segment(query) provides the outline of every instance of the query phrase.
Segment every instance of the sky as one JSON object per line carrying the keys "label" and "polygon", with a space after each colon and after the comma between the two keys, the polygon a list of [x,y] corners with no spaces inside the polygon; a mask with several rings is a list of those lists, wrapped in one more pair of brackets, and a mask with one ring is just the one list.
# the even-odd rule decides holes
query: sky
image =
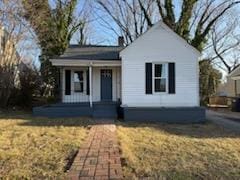
{"label": "sky", "polygon": [[[101,21],[99,17],[103,18],[109,22],[113,25],[114,29],[118,29],[117,25],[104,13],[103,12],[98,10],[94,7],[92,11],[89,13],[89,17],[91,21],[88,32],[89,38],[90,36],[88,43],[95,44],[113,45],[117,45],[117,41],[118,37],[113,31],[108,28],[105,27]],[[40,64],[38,61],[38,57],[40,54],[40,49],[36,47],[34,52],[31,56],[34,60],[35,63],[39,68]],[[78,6],[76,12],[75,12],[78,17],[79,13],[80,12],[81,12],[86,2],[91,2],[88,0],[79,0]],[[178,18],[180,15],[180,13],[181,1],[177,0],[174,0],[175,4],[176,17]],[[73,37],[70,43],[73,44],[77,44],[78,34],[76,33]],[[57,0],[49,0],[50,5],[54,8],[54,2]],[[223,71],[224,75],[226,75],[225,71],[224,73]],[[238,31],[240,32],[240,28]],[[31,42],[32,41],[28,42],[31,43]],[[215,0],[218,1],[220,0]]]}
{"label": "sky", "polygon": [[[93,9],[94,13],[90,13],[90,19],[92,20],[90,26],[90,43],[93,44],[115,45],[117,45],[118,41],[118,35],[108,28],[101,20],[101,18],[103,18],[110,23],[114,30],[119,29],[117,24],[105,13],[99,10],[94,6]],[[181,4],[179,0],[174,0],[176,7],[175,7],[177,18],[180,16],[180,8]],[[79,5],[78,3],[77,11],[81,11],[85,1],[89,2],[88,1],[90,0],[79,0]],[[76,36],[74,36],[71,42],[72,43],[76,43]],[[50,4],[54,4],[52,3],[56,0],[50,0]],[[160,18],[156,18],[156,21],[160,20],[158,19]]]}

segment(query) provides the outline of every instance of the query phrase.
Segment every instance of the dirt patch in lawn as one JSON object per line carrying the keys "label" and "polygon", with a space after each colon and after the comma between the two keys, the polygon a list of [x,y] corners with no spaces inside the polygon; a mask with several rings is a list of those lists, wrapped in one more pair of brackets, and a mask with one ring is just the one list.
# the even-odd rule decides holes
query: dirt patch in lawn
{"label": "dirt patch in lawn", "polygon": [[118,123],[118,136],[121,144],[123,161],[125,162],[124,173],[126,179],[135,179],[144,177],[148,177],[154,179],[159,179],[163,178],[172,179],[240,179],[240,134],[236,134],[225,130],[220,127],[210,123],[198,125],[179,125],[157,124],[145,124],[123,123]]}
{"label": "dirt patch in lawn", "polygon": [[38,118],[34,118],[29,115],[22,113],[17,115],[5,114],[0,114],[0,178],[9,179],[66,179],[66,172],[64,172],[69,165],[71,158],[76,152],[87,135],[88,129],[88,125],[92,123],[89,118],[74,118],[58,119]]}

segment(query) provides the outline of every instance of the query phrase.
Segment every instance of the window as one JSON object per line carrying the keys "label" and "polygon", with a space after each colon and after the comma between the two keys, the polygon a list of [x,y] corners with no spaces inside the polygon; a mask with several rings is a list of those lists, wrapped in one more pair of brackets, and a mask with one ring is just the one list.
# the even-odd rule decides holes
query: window
{"label": "window", "polygon": [[154,92],[158,93],[159,92],[166,92],[167,90],[167,64],[154,64],[153,69],[154,67],[153,71],[154,75],[153,76],[153,80]]}
{"label": "window", "polygon": [[74,74],[74,91],[77,92],[83,92],[84,87],[83,72],[84,71],[75,71]]}

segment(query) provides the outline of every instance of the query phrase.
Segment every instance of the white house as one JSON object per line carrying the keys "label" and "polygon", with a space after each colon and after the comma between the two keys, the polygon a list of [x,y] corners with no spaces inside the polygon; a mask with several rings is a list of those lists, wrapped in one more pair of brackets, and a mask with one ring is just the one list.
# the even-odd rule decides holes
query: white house
{"label": "white house", "polygon": [[[199,99],[199,73],[198,60],[200,53],[174,32],[170,28],[160,21],[126,48],[122,44],[122,38],[119,39],[119,46],[80,46],[74,45],[70,46],[62,56],[51,60],[52,64],[60,68],[61,72],[61,97],[63,105],[75,103],[74,107],[81,104],[89,105],[89,114],[104,117],[115,110],[108,105],[118,102],[122,108],[118,108],[118,112],[122,112],[125,120],[152,121],[153,120],[171,122],[199,122],[205,120],[205,110],[200,108]],[[81,115],[81,109],[75,110],[71,110],[71,116],[78,111],[77,115]],[[37,109],[34,113],[39,115],[44,114],[42,109]],[[67,114],[65,113],[60,113],[59,117]],[[57,109],[55,109],[48,112],[49,114]]]}
{"label": "white house", "polygon": [[240,97],[240,65],[236,67],[227,77],[226,89],[227,91],[227,96],[232,97]]}

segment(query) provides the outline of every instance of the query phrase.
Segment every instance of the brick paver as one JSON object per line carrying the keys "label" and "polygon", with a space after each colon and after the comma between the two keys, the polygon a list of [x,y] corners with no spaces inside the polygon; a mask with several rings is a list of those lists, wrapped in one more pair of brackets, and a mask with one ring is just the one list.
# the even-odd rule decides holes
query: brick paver
{"label": "brick paver", "polygon": [[118,179],[123,179],[122,167],[121,165],[119,147],[117,142],[116,131],[116,126],[111,122],[100,123],[95,125],[91,127],[89,134],[83,145],[81,147],[69,171],[68,177],[72,180],[84,179],[88,180],[95,179],[93,180]]}

